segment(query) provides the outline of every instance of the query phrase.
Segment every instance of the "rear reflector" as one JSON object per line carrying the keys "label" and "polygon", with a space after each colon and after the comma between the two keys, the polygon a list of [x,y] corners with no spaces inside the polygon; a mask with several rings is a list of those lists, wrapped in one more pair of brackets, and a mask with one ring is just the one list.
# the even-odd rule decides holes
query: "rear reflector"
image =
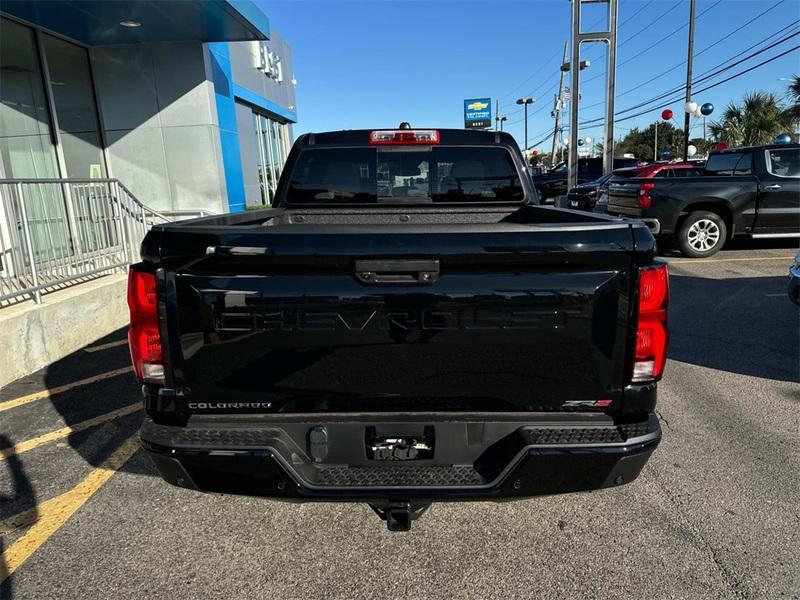
{"label": "rear reflector", "polygon": [[668,270],[666,263],[652,267],[640,269],[638,292],[638,314],[632,378],[633,382],[655,381],[661,378],[665,364],[668,339],[667,318],[667,307],[669,299]]}
{"label": "rear reflector", "polygon": [[377,130],[370,132],[370,144],[375,145],[424,145],[439,144],[440,138],[438,130]]}
{"label": "rear reflector", "polygon": [[130,323],[128,337],[133,367],[137,377],[141,380],[156,383],[164,383],[163,355],[158,320],[157,305],[157,286],[155,274],[139,270],[138,266],[132,266],[129,271],[127,299],[130,311]]}

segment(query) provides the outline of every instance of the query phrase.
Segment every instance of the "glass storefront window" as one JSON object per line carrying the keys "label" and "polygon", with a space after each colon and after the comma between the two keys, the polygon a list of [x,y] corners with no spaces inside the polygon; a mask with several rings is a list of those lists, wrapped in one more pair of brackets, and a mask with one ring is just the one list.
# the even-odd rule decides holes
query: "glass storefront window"
{"label": "glass storefront window", "polygon": [[271,205],[274,199],[277,183],[288,154],[287,150],[288,138],[288,125],[279,122],[264,115],[253,112],[253,119],[254,127],[257,139],[259,180],[261,188],[262,202],[266,205]]}
{"label": "glass storefront window", "polygon": [[44,34],[43,41],[58,124],[66,169],[66,176],[72,178],[106,177],[97,111],[92,86],[89,64],[89,58],[86,49],[49,35]]}
{"label": "glass storefront window", "polygon": [[56,153],[50,133],[50,120],[33,30],[6,19],[0,19],[0,70],[3,80],[0,89],[0,177],[29,178],[46,178],[58,176]]}

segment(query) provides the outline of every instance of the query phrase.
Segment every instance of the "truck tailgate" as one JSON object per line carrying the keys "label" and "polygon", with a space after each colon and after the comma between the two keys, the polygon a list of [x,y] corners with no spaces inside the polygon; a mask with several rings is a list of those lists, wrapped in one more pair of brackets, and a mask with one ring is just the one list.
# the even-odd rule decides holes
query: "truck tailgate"
{"label": "truck tailgate", "polygon": [[547,411],[573,409],[613,410],[620,401],[627,365],[632,264],[636,256],[630,224],[618,223],[595,227],[545,226],[536,227],[480,225],[424,229],[387,228],[358,234],[345,227],[277,227],[243,231],[173,230],[159,240],[158,268],[165,283],[166,339],[172,364],[167,366],[167,383],[176,389],[189,412],[332,412],[435,411]]}
{"label": "truck tailgate", "polygon": [[630,215],[637,215],[641,214],[641,210],[639,200],[639,195],[641,180],[633,179],[632,180],[610,181],[608,185],[608,212]]}

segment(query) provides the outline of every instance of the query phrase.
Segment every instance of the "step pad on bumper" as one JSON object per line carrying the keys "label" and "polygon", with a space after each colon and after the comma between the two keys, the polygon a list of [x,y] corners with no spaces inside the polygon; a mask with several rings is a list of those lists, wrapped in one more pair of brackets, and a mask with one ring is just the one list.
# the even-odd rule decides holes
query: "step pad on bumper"
{"label": "step pad on bumper", "polygon": [[[236,449],[268,446],[282,435],[282,429],[275,427],[229,427],[221,426],[213,428],[164,426],[148,422],[144,434],[147,440],[153,443],[174,448]],[[638,423],[599,427],[572,427],[568,428],[525,426],[524,430],[528,438],[527,443],[537,445],[569,445],[621,443],[648,434],[653,426],[647,422]]]}
{"label": "step pad on bumper", "polygon": [[349,466],[325,466],[317,468],[315,485],[327,487],[396,487],[413,486],[454,487],[482,485],[487,481],[471,466],[379,466],[371,467]]}

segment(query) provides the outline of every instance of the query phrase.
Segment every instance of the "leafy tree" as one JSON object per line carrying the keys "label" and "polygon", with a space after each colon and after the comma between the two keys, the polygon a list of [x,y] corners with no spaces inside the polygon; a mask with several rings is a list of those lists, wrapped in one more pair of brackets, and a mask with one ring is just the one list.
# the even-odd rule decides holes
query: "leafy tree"
{"label": "leafy tree", "polygon": [[692,138],[689,143],[697,148],[697,156],[706,156],[713,148],[715,144],[711,141],[699,137],[697,138]]}
{"label": "leafy tree", "polygon": [[731,146],[744,146],[771,143],[776,135],[791,130],[792,119],[775,94],[764,92],[752,92],[746,94],[741,103],[730,103],[726,108],[719,121],[713,121],[709,126],[711,134],[715,141],[724,142]]}
{"label": "leafy tree", "polygon": [[[633,128],[619,141],[615,145],[615,153],[620,155],[628,153],[633,154],[636,158],[647,161],[652,161],[654,157],[654,147],[657,151],[659,159],[662,148],[670,148],[673,157],[679,156],[683,150],[683,134],[682,130],[667,122],[651,123],[646,129]],[[658,136],[657,147],[654,146],[656,141],[656,125],[658,129]]]}

